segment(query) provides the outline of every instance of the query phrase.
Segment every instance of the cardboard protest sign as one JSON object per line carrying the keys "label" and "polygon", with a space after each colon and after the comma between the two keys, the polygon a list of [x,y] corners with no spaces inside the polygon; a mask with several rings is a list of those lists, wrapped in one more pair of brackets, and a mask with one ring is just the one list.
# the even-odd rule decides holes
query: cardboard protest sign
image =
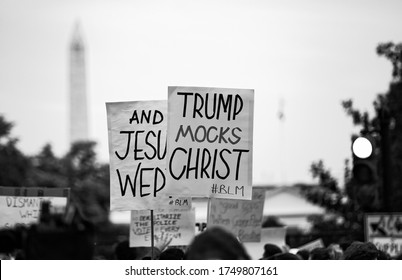
{"label": "cardboard protest sign", "polygon": [[208,226],[219,226],[223,227],[238,237],[241,242],[260,242],[261,238],[261,228],[263,215],[263,211],[265,199],[265,188],[258,188],[254,187],[252,191],[252,200],[243,200],[223,199],[211,198],[210,203],[208,221]]}
{"label": "cardboard protest sign", "polygon": [[168,122],[167,185],[173,194],[182,194],[192,196],[237,199],[251,199],[252,177],[253,123],[254,90],[243,89],[210,88],[192,87],[169,87],[168,106]]}
{"label": "cardboard protest sign", "polygon": [[387,253],[392,257],[394,257],[399,256],[402,252],[402,238],[382,237],[375,237],[371,239],[371,241],[377,248],[378,249]]}
{"label": "cardboard protest sign", "polygon": [[106,103],[108,120],[109,151],[110,157],[110,210],[129,210],[156,209],[162,207],[191,209],[191,199],[186,197],[173,196],[174,204],[171,197],[166,194],[166,181],[165,177],[166,153],[167,101],[138,101],[136,102],[124,102]]}
{"label": "cardboard protest sign", "polygon": [[247,242],[243,243],[247,251],[252,259],[258,259],[262,258],[264,251],[264,245],[268,243],[276,245],[281,248],[285,248],[286,244],[286,227],[271,227],[269,228],[262,228],[261,233],[261,240],[259,243],[253,242]]}
{"label": "cardboard protest sign", "polygon": [[[168,210],[160,209],[154,211],[153,217],[154,225],[154,236],[156,241],[164,236],[173,237],[172,242],[169,244],[173,246],[180,245],[188,245],[194,236],[195,232],[195,214],[194,210],[180,209],[174,209]],[[138,211],[131,211],[130,236],[130,247],[134,247],[151,246],[151,220],[150,211],[142,210]]]}
{"label": "cardboard protest sign", "polygon": [[320,237],[319,239],[309,242],[308,243],[303,245],[298,248],[298,250],[305,250],[310,251],[316,248],[325,248],[325,246],[323,241]]}
{"label": "cardboard protest sign", "polygon": [[367,214],[365,217],[365,229],[366,241],[372,242],[376,245],[378,249],[382,250],[388,253],[393,257],[398,255],[398,254],[402,253],[402,213],[378,213],[376,214]]}
{"label": "cardboard protest sign", "polygon": [[52,212],[63,212],[67,206],[69,195],[69,189],[65,188],[43,188],[33,187],[29,188],[15,187],[0,187],[0,228],[9,228],[19,224],[28,225],[39,221],[41,206],[42,201],[49,201]]}

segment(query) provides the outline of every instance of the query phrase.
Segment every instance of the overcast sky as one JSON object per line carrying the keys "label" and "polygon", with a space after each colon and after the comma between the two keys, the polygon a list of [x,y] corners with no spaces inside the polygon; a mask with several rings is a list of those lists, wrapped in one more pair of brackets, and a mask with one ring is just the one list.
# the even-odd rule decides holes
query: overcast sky
{"label": "overcast sky", "polygon": [[[97,150],[100,162],[109,162],[105,102],[167,99],[167,86],[195,86],[255,89],[254,142],[254,184],[286,184],[312,181],[309,171],[310,162],[322,159],[339,180],[343,177],[344,159],[350,158],[350,135],[357,131],[343,111],[341,101],[352,97],[358,108],[372,110],[372,102],[377,94],[387,90],[391,75],[391,65],[387,60],[376,55],[375,50],[378,43],[387,41],[402,42],[402,1],[395,0],[375,1],[322,1],[204,0],[200,1],[132,0],[95,0],[91,1],[75,0],[0,0],[0,113],[15,124],[12,134],[20,139],[19,148],[29,155],[37,154],[46,143],[51,143],[56,154],[60,156],[66,153],[69,144],[68,123],[68,49],[76,21],[80,20],[87,53],[88,87],[91,138],[98,142]],[[282,107],[285,117],[281,122],[277,116]]]}

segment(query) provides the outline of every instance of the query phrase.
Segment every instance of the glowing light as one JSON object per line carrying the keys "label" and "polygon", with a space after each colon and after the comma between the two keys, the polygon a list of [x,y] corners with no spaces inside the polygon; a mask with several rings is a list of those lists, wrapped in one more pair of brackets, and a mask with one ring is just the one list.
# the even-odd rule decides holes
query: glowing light
{"label": "glowing light", "polygon": [[352,151],[354,155],[362,159],[367,158],[372,154],[373,150],[372,144],[371,143],[367,138],[363,137],[359,137],[353,142],[352,147]]}

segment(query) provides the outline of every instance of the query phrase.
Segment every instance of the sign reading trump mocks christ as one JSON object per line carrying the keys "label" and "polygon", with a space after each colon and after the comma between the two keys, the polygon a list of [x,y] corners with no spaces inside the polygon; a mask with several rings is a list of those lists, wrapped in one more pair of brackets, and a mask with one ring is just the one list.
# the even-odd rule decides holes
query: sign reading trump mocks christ
{"label": "sign reading trump mocks christ", "polygon": [[212,88],[190,87],[168,87],[168,116],[167,161],[166,182],[169,193],[194,196],[236,199],[251,199],[252,189],[252,158],[254,90],[245,89]]}

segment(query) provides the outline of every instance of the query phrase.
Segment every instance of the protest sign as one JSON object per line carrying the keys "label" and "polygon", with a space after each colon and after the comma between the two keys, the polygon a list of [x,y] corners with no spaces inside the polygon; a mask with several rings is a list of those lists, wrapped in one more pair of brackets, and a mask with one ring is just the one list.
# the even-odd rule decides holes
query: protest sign
{"label": "protest sign", "polygon": [[[195,214],[194,210],[180,209],[159,209],[154,211],[153,215],[154,227],[154,235],[156,243],[161,238],[168,236],[168,238],[173,237],[170,245],[174,246],[179,245],[188,245],[194,236],[195,232]],[[130,247],[134,247],[151,246],[151,220],[150,211],[143,210],[135,211],[131,211],[130,234]]]}
{"label": "protest sign", "polygon": [[320,237],[319,239],[309,242],[303,245],[298,248],[298,252],[300,250],[305,250],[310,251],[316,248],[325,248],[325,246],[323,241]]}
{"label": "protest sign", "polygon": [[388,253],[393,257],[397,256],[398,254],[402,253],[402,213],[377,213],[375,214],[367,214],[365,217],[365,230],[366,240],[375,244],[377,248]]}
{"label": "protest sign", "polygon": [[259,243],[255,242],[247,242],[243,243],[247,251],[250,255],[252,259],[258,259],[262,258],[264,251],[264,245],[269,243],[277,246],[282,249],[286,247],[286,243],[285,239],[286,235],[286,227],[271,227],[269,228],[262,228],[261,233],[261,240]]}
{"label": "protest sign", "polygon": [[260,242],[261,238],[261,228],[263,215],[263,211],[265,199],[265,189],[261,188],[253,187],[252,192],[252,200],[243,200],[223,199],[211,198],[210,203],[208,221],[208,226],[219,226],[223,227],[238,237],[241,242]]}
{"label": "protest sign", "polygon": [[179,196],[167,196],[166,191],[165,167],[166,145],[166,131],[167,121],[166,117],[167,101],[136,101],[131,102],[124,102],[106,103],[108,120],[109,151],[110,159],[110,210],[135,210],[156,209],[162,207],[191,209],[191,198]]}
{"label": "protest sign", "polygon": [[168,132],[167,171],[166,176],[169,192],[192,196],[237,199],[251,199],[252,180],[253,109],[254,105],[254,90],[242,89],[209,88],[193,87],[169,87],[168,106]]}
{"label": "protest sign", "polygon": [[371,241],[377,248],[378,249],[387,253],[392,257],[394,257],[399,256],[402,252],[402,238],[382,237],[372,237]]}
{"label": "protest sign", "polygon": [[41,203],[49,200],[52,212],[63,212],[66,208],[69,196],[69,189],[65,188],[43,188],[33,187],[29,188],[17,187],[0,187],[0,228],[9,228],[20,224],[27,225],[38,222],[40,217]]}

